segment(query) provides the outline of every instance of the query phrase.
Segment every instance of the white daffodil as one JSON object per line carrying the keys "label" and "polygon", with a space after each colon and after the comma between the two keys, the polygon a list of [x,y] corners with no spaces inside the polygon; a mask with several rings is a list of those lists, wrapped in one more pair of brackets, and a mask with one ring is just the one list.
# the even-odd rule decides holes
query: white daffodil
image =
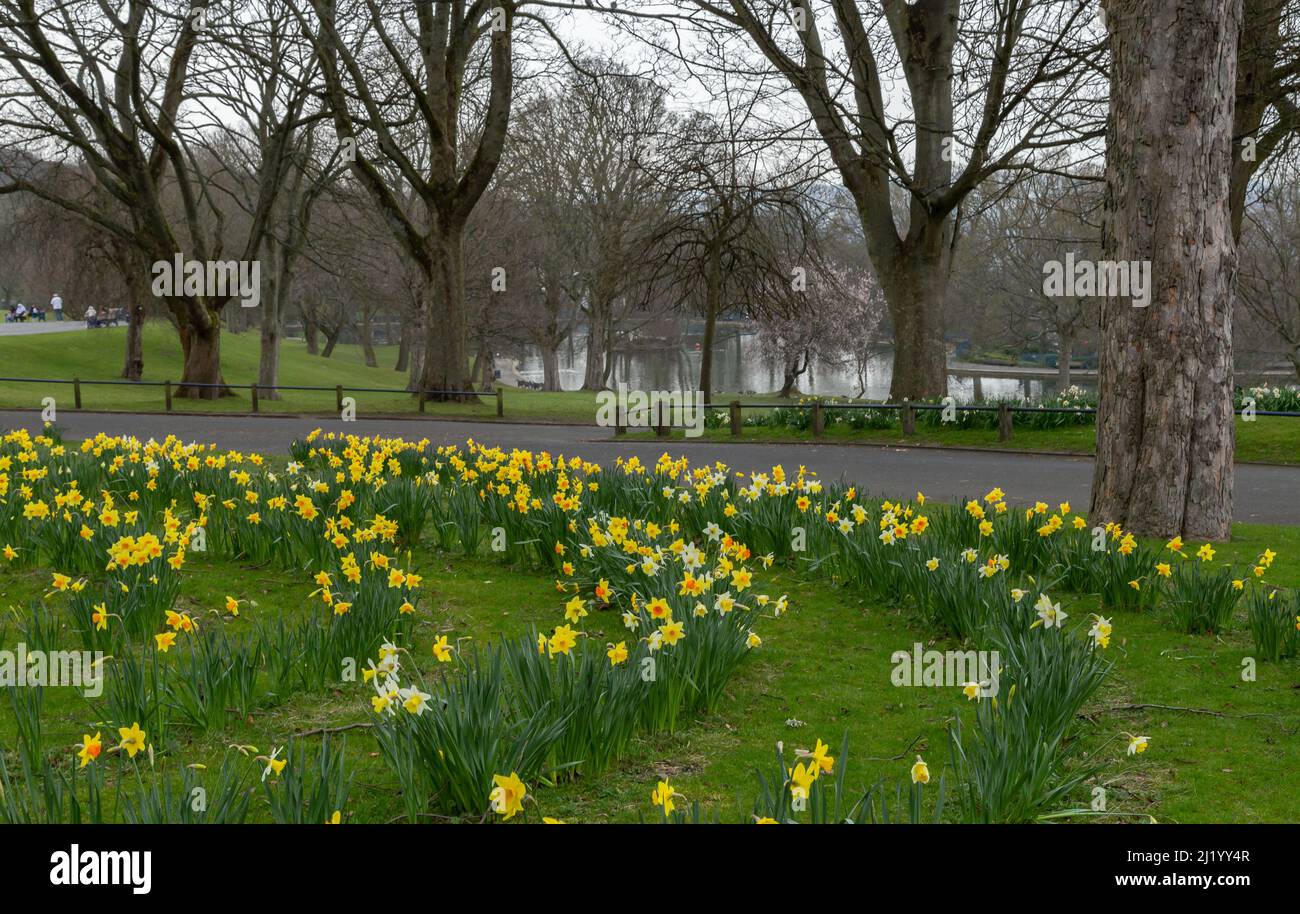
{"label": "white daffodil", "polygon": [[1061,610],[1059,603],[1053,604],[1048,595],[1044,593],[1039,598],[1034,607],[1044,628],[1061,627],[1068,614]]}

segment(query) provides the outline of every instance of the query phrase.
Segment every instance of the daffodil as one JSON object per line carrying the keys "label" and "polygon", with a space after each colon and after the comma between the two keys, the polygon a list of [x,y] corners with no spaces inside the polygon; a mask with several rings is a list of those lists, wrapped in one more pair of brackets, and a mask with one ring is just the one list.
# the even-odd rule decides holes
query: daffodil
{"label": "daffodil", "polygon": [[83,735],[82,742],[79,747],[78,757],[80,760],[80,767],[83,768],[91,762],[97,759],[102,751],[102,740],[100,732],[96,732],[95,736]]}
{"label": "daffodil", "polygon": [[527,796],[527,787],[513,771],[508,777],[498,774],[493,776],[494,785],[489,795],[489,802],[493,811],[504,818],[502,820],[508,820],[521,811],[524,798]]}
{"label": "daffodil", "polygon": [[1045,629],[1055,627],[1060,628],[1068,614],[1061,610],[1059,603],[1053,604],[1049,596],[1043,592],[1035,604],[1034,608],[1040,619],[1031,627],[1042,625]]}
{"label": "daffodil", "polygon": [[656,806],[661,807],[665,816],[671,814],[675,808],[674,798],[681,796],[666,780],[660,780],[652,792],[652,801]]}
{"label": "daffodil", "polygon": [[453,648],[450,644],[446,635],[441,635],[434,643],[432,647],[432,653],[439,662],[449,662],[451,659]]}
{"label": "daffodil", "polygon": [[126,751],[130,758],[134,758],[137,753],[145,748],[146,733],[140,727],[139,722],[135,722],[128,728],[119,728],[120,743],[119,748]]}

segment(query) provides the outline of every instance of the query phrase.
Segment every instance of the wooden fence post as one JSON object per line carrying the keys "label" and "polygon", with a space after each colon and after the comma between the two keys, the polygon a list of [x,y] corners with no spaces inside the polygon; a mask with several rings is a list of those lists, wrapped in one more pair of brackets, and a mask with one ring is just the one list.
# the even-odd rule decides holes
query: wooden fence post
{"label": "wooden fence post", "polygon": [[504,409],[503,388],[499,386],[495,390],[496,402],[496,415],[499,417],[504,417]]}
{"label": "wooden fence post", "polygon": [[172,389],[170,380],[164,381],[165,395],[165,408],[169,413],[172,409]]}
{"label": "wooden fence post", "polygon": [[426,400],[426,393],[422,386],[417,395],[418,403],[418,410],[421,414],[425,412]]}
{"label": "wooden fence post", "polygon": [[909,401],[904,400],[900,410],[900,418],[903,436],[914,436],[916,432],[915,425],[916,412],[914,407]]}
{"label": "wooden fence post", "polygon": [[740,401],[736,400],[729,403],[730,423],[730,432],[732,436],[741,436],[742,432],[742,425],[741,406]]}
{"label": "wooden fence post", "polygon": [[824,423],[823,406],[821,400],[816,400],[812,406],[812,419],[811,421],[813,437],[821,437],[824,431]]}
{"label": "wooden fence post", "polygon": [[1006,441],[1011,439],[1013,427],[1012,422],[1012,413],[1008,404],[1002,403],[998,405],[998,441]]}
{"label": "wooden fence post", "polygon": [[336,385],[336,409],[341,415],[343,408],[343,389],[342,385]]}
{"label": "wooden fence post", "polygon": [[74,376],[73,382],[74,390],[74,396],[75,408],[79,410],[82,408],[82,398],[79,377]]}
{"label": "wooden fence post", "polygon": [[255,413],[259,412],[259,394],[257,382],[250,385],[251,397],[251,402],[252,412]]}

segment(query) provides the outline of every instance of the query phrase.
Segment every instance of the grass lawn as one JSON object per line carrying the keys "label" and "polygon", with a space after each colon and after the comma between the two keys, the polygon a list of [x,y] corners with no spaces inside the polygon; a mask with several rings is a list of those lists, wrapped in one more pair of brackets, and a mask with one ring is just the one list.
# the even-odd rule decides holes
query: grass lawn
{"label": "grass lawn", "polygon": [[[284,340],[281,351],[280,382],[287,386],[327,387],[325,391],[284,391],[278,402],[261,397],[261,411],[333,414],[337,398],[332,387],[404,389],[407,373],[393,370],[397,353],[396,346],[376,346],[378,368],[366,367],[361,346],[340,344],[328,359],[308,354],[303,341]],[[125,328],[107,328],[81,333],[42,334],[0,337],[0,351],[3,355],[2,376],[57,379],[118,380],[125,343]],[[595,411],[595,394],[547,392],[506,390],[506,417],[590,423]],[[82,384],[82,408],[161,412],[165,408],[163,388],[154,386],[99,386]],[[179,380],[183,358],[177,336],[169,325],[148,323],[144,332],[144,381]],[[227,383],[249,385],[257,378],[260,338],[252,332],[222,335],[223,374]],[[0,408],[40,408],[44,397],[54,396],[61,409],[73,408],[72,385],[0,382]],[[359,414],[416,413],[417,401],[407,393],[377,393],[353,391]],[[234,396],[213,400],[174,400],[175,410],[237,413],[251,410],[250,391],[245,387]],[[496,399],[488,395],[478,404],[426,404],[426,413],[495,419]]]}
{"label": "grass lawn", "polygon": [[[843,733],[849,734],[848,780],[852,785],[905,780],[913,755],[923,752],[937,778],[949,759],[944,721],[969,709],[959,690],[892,686],[890,654],[918,642],[941,649],[957,645],[938,640],[905,610],[864,603],[851,592],[785,566],[765,589],[790,594],[793,608],[781,619],[762,619],[763,644],[737,671],[716,714],[687,721],[671,736],[639,737],[615,769],[596,779],[532,786],[538,813],[579,822],[624,822],[655,818],[649,795],[657,778],[670,777],[679,791],[725,821],[746,821],[755,791],[753,771],[771,769],[774,743],[808,748],[821,737],[838,757]],[[1300,665],[1260,663],[1256,682],[1242,682],[1239,666],[1252,649],[1242,626],[1218,638],[1178,635],[1154,615],[1115,613],[1112,652],[1118,663],[1097,701],[1086,708],[1082,738],[1112,761],[1104,776],[1111,811],[1149,815],[1163,822],[1280,822],[1300,819],[1300,704]],[[414,565],[427,576],[415,643],[428,644],[440,633],[481,642],[555,624],[561,614],[551,578],[493,560],[441,554],[431,548],[418,550]],[[217,764],[230,744],[252,744],[265,752],[297,733],[366,723],[368,686],[359,685],[297,695],[285,704],[240,718],[229,714],[224,726],[192,739],[177,725],[171,743],[158,747],[169,765]],[[178,610],[189,611],[204,625],[246,630],[252,619],[317,611],[309,581],[245,565],[197,558],[187,569]],[[364,726],[345,732],[348,767],[355,775],[346,815],[358,821],[387,822],[403,817],[396,786]],[[67,746],[62,763],[74,764],[72,745],[99,727],[96,707],[71,689],[50,689],[43,717],[46,747]],[[1275,583],[1300,586],[1300,529],[1239,525],[1222,557],[1249,560],[1267,544],[1280,553]],[[10,649],[20,639],[13,623],[27,602],[49,589],[47,571],[0,571],[0,644]],[[592,614],[585,628],[594,639],[617,638],[621,625],[613,612]],[[229,593],[254,600],[237,620],[222,621],[215,612]],[[1150,736],[1150,751],[1128,758],[1120,730]],[[0,744],[13,748],[15,723],[6,706],[0,717]],[[1076,597],[1063,607],[1079,618],[1096,609],[1095,597]],[[431,656],[410,658],[436,676]],[[259,794],[252,819],[268,818]]]}
{"label": "grass lawn", "polygon": [[[713,441],[796,443],[816,441],[820,443],[912,445],[944,447],[997,448],[1031,451],[1053,451],[1092,454],[1095,448],[1095,426],[1071,426],[1055,429],[1015,429],[1011,440],[1000,443],[996,429],[966,429],[919,426],[915,435],[904,437],[899,429],[869,429],[857,430],[838,424],[825,430],[822,438],[814,439],[810,431],[784,427],[745,426],[739,439],[733,437],[727,427],[706,429],[701,437]],[[1280,417],[1258,417],[1249,423],[1237,417],[1237,461],[1271,463],[1300,464],[1300,418]],[[679,430],[671,436],[680,439],[684,437]],[[648,435],[653,433],[638,431],[630,435]]]}
{"label": "grass lawn", "polygon": [[[285,340],[281,352],[281,383],[287,386],[318,386],[332,389],[323,391],[284,391],[281,401],[260,400],[261,411],[333,415],[336,397],[333,387],[340,384],[347,388],[404,388],[407,375],[392,370],[397,347],[376,347],[379,368],[366,367],[360,346],[339,345],[329,360],[308,354],[303,341]],[[116,380],[124,343],[125,327],[73,333],[0,337],[4,377],[98,380]],[[904,438],[898,429],[854,430],[838,423],[827,430],[822,441],[1002,448],[1093,453],[1095,430],[1093,426],[1073,426],[1049,430],[1018,428],[1009,442],[998,442],[996,430],[919,427],[917,435]],[[504,419],[593,424],[596,413],[596,394],[583,391],[543,392],[504,388]],[[1237,460],[1300,465],[1300,418],[1260,417],[1250,423],[1237,419]],[[163,411],[164,390],[153,386],[98,386],[82,384],[82,404],[84,409]],[[169,325],[147,324],[144,334],[145,381],[175,380],[180,377],[181,357],[179,342]],[[249,384],[256,378],[260,340],[256,333],[222,335],[224,377],[231,384]],[[53,396],[63,410],[73,406],[71,385],[0,382],[0,408],[40,408],[44,397]],[[407,393],[376,393],[353,391],[359,414],[414,414],[417,402]],[[174,410],[239,413],[251,410],[250,392],[245,388],[221,400],[175,400]],[[426,403],[426,414],[495,420],[496,401],[490,396],[475,404]],[[782,427],[745,427],[742,441],[795,442],[811,440],[811,432]],[[709,439],[732,440],[726,427],[704,432]],[[745,396],[744,402],[783,402],[772,396]],[[717,392],[713,401],[723,404],[737,397],[735,393]]]}

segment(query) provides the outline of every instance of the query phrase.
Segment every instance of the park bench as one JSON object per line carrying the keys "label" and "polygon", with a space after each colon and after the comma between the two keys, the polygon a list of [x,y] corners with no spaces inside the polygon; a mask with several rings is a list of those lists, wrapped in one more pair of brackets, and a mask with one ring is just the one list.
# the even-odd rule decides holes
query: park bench
{"label": "park bench", "polygon": [[121,308],[112,308],[87,320],[87,327],[92,328],[114,326],[127,320],[125,309]]}

